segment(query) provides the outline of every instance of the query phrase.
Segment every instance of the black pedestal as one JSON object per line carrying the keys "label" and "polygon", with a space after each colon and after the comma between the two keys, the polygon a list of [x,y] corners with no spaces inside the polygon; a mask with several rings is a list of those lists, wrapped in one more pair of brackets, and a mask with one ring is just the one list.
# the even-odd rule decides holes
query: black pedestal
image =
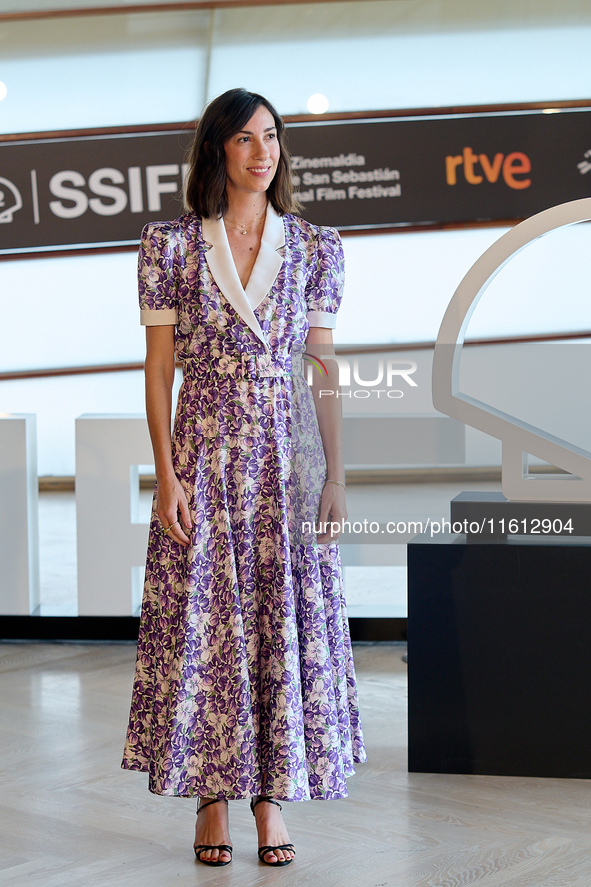
{"label": "black pedestal", "polygon": [[591,539],[583,537],[510,537],[504,542],[466,542],[466,537],[450,535],[431,538],[426,534],[415,538],[408,546],[409,737],[409,771],[424,772],[591,778]]}

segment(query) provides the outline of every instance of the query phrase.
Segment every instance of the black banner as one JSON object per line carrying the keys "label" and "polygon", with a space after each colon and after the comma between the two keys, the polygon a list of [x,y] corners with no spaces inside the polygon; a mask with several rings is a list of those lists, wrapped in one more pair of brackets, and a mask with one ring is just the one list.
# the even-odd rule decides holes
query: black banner
{"label": "black banner", "polygon": [[[591,195],[591,107],[564,110],[493,112],[294,123],[288,125],[294,176],[304,207],[303,215],[314,223],[354,229],[498,220],[522,219],[555,204]],[[141,227],[150,220],[176,218],[183,210],[180,195],[184,159],[193,133],[182,130],[169,132],[137,132],[113,135],[97,134],[0,142],[0,253],[32,252],[44,249],[138,243]]]}
{"label": "black banner", "polygon": [[343,228],[351,228],[472,221],[522,219],[548,207],[574,199],[591,196],[591,109],[558,112],[498,113],[381,120],[291,127],[289,142],[302,199],[306,199],[306,215],[312,221]]}
{"label": "black banner", "polygon": [[137,244],[143,225],[152,220],[177,218],[183,211],[180,195],[182,170],[186,149],[192,138],[192,132],[175,131],[111,136],[87,136],[0,143],[0,253],[82,245]]}

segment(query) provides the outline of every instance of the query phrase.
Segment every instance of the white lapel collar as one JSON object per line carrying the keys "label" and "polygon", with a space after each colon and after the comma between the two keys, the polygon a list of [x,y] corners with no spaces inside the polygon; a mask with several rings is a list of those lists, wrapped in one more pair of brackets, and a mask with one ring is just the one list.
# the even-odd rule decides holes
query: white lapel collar
{"label": "white lapel collar", "polygon": [[228,301],[244,321],[260,340],[269,354],[270,350],[264,334],[249,302],[237,272],[230,248],[223,220],[219,219],[202,219],[202,238],[213,246],[205,254],[209,269],[216,283]]}
{"label": "white lapel collar", "polygon": [[245,291],[250,305],[254,309],[261,303],[273,285],[283,264],[283,256],[278,252],[285,244],[285,230],[282,217],[277,214],[270,203],[268,203],[264,230],[258,255]]}

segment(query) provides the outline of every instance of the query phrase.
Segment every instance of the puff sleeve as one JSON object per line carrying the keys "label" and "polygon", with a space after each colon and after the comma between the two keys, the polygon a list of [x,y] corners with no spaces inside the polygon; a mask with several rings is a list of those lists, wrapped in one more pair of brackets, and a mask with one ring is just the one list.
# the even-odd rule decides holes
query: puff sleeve
{"label": "puff sleeve", "polygon": [[142,325],[176,325],[178,321],[178,305],[177,282],[175,271],[175,239],[170,223],[149,223],[143,228],[138,257],[138,289],[140,309],[140,321]]}
{"label": "puff sleeve", "polygon": [[328,328],[332,329],[336,327],[336,315],[342,299],[344,282],[344,254],[341,239],[336,229],[328,227],[319,227],[316,248],[312,263],[312,269],[306,287],[307,317],[310,326]]}

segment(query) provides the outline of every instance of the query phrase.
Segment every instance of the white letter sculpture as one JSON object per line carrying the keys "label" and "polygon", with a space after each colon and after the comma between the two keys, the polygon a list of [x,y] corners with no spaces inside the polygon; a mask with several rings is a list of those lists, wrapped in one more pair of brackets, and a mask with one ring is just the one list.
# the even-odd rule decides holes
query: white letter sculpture
{"label": "white letter sculpture", "polygon": [[[475,307],[489,284],[500,270],[521,250],[538,238],[560,227],[591,220],[591,197],[569,202],[547,209],[522,222],[504,235],[485,251],[464,277],[450,301],[442,322],[435,347],[432,378],[433,404],[438,411],[502,440],[502,487],[505,497],[511,500],[573,502],[591,502],[591,452],[581,448],[507,414],[460,391],[460,357],[467,327]],[[528,473],[527,460],[529,453],[571,474],[537,475]]]}
{"label": "white letter sculpture", "polygon": [[36,438],[36,416],[32,414],[4,414],[0,415],[0,614],[5,615],[28,615],[37,613],[40,602],[38,516],[38,488]]}
{"label": "white letter sculpture", "polygon": [[100,415],[87,414],[76,419],[76,490],[78,569],[78,615],[131,615],[139,600],[134,601],[133,569],[145,563],[148,532],[148,525],[139,521],[138,510],[139,481],[137,466],[150,463],[153,458],[146,418],[140,415]]}

